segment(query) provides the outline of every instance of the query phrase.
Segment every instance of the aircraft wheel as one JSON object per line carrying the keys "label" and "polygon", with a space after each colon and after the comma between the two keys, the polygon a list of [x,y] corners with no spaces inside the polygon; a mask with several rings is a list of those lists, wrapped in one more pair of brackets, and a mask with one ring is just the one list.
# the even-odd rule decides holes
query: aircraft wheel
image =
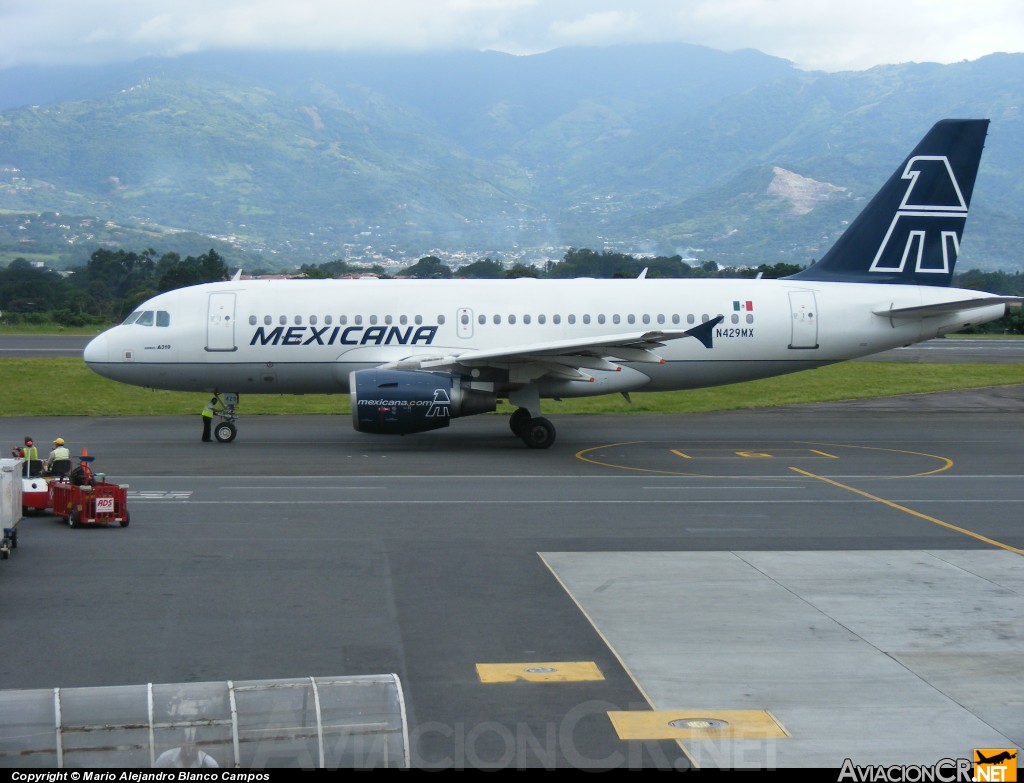
{"label": "aircraft wheel", "polygon": [[528,447],[536,449],[545,449],[550,447],[555,441],[555,428],[547,418],[540,417],[529,419],[521,436],[524,442]]}
{"label": "aircraft wheel", "polygon": [[216,426],[214,430],[214,434],[217,441],[224,443],[229,443],[233,441],[236,436],[237,432],[235,425],[229,422],[225,422]]}
{"label": "aircraft wheel", "polygon": [[525,408],[517,408],[511,415],[509,421],[510,428],[514,435],[518,437],[523,437],[525,429],[529,422],[531,417],[529,411]]}

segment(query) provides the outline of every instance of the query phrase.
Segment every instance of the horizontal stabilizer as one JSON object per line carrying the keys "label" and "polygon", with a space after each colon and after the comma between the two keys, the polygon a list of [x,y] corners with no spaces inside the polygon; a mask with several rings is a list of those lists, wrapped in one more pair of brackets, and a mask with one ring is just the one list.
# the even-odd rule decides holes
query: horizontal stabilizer
{"label": "horizontal stabilizer", "polygon": [[891,318],[922,318],[932,316],[938,316],[948,313],[982,308],[1002,304],[1009,306],[1020,306],[1024,299],[1020,297],[1006,297],[994,296],[992,297],[977,298],[917,306],[897,308],[888,307],[872,310],[875,315]]}

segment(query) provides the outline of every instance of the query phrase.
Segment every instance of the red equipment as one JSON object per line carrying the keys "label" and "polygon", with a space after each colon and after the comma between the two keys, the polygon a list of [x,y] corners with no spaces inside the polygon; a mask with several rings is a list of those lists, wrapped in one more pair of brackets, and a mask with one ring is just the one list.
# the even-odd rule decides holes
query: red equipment
{"label": "red equipment", "polygon": [[24,476],[22,480],[22,515],[26,517],[30,510],[42,512],[49,508],[51,503],[48,480],[40,476]]}
{"label": "red equipment", "polygon": [[127,505],[127,485],[107,483],[104,474],[98,474],[94,485],[77,485],[63,480],[50,482],[51,505],[54,514],[63,518],[70,527],[89,524],[118,524],[122,527],[129,526],[130,516]]}

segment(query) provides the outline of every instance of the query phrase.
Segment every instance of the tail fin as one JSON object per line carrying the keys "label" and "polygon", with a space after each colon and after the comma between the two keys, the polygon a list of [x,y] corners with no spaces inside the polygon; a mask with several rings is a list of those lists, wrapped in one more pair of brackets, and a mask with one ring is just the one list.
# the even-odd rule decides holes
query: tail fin
{"label": "tail fin", "polygon": [[867,282],[946,286],[950,284],[971,199],[989,120],[946,120],[936,123],[829,251],[817,262],[789,279],[823,281]]}

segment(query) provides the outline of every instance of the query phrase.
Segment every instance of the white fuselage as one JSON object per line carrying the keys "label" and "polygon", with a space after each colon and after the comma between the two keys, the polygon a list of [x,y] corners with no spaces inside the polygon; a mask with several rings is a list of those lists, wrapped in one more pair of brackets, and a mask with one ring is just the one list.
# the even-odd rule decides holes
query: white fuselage
{"label": "white fuselage", "polygon": [[[89,343],[83,358],[95,372],[115,380],[151,388],[187,391],[216,390],[247,394],[348,392],[349,373],[415,357],[454,356],[505,348],[523,350],[597,336],[684,331],[721,314],[725,318],[713,331],[711,349],[691,337],[664,340],[656,352],[665,362],[614,360],[619,369],[589,369],[592,380],[541,379],[537,382],[543,397],[571,397],[640,390],[658,391],[704,387],[778,375],[864,356],[999,318],[1006,312],[1003,303],[922,317],[893,319],[875,312],[992,296],[984,293],[940,287],[776,280],[618,279],[525,280],[333,280],[233,281],[195,286],[158,295],[139,307],[142,317],[108,330]],[[519,385],[516,362],[496,363],[488,376],[499,394]]]}

